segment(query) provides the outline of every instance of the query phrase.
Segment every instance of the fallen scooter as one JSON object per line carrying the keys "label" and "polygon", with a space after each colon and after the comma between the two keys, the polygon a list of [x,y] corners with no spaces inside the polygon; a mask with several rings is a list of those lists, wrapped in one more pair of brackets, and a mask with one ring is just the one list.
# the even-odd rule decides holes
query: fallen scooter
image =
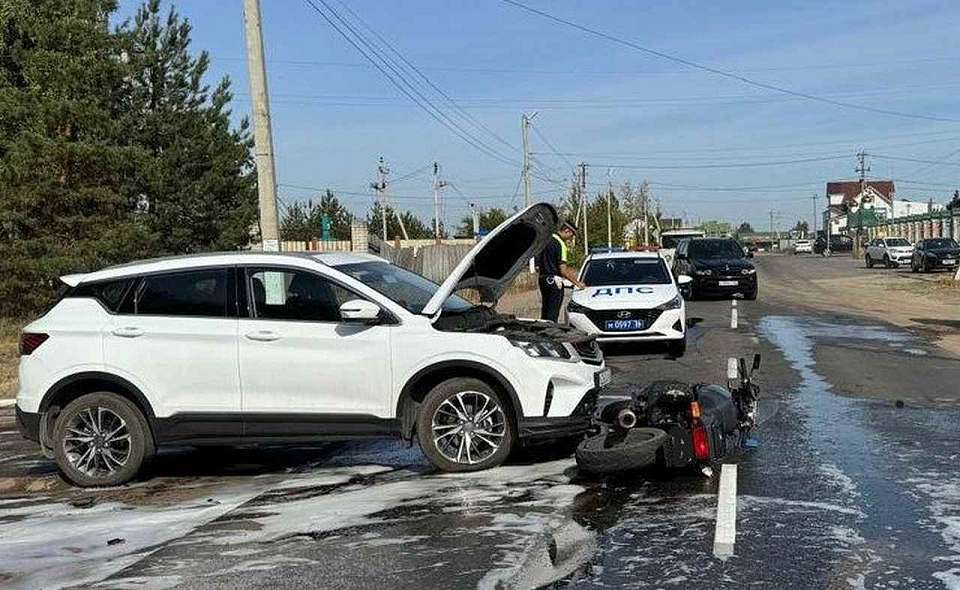
{"label": "fallen scooter", "polygon": [[599,431],[583,440],[576,449],[576,461],[581,471],[594,474],[606,474],[642,468],[655,463],[667,468],[698,466],[708,470],[712,463],[737,450],[756,446],[750,434],[756,422],[759,389],[753,381],[753,375],[760,367],[760,355],[756,354],[749,372],[743,358],[738,360],[736,378],[730,379],[726,388],[713,384],[692,384],[676,381],[655,381],[642,388],[630,399],[611,403],[603,407],[598,418]]}

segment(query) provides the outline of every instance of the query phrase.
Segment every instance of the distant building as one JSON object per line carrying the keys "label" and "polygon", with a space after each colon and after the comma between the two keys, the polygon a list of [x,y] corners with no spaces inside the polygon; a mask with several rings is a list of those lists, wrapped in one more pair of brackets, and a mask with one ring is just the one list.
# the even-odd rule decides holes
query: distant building
{"label": "distant building", "polygon": [[823,215],[824,227],[830,227],[831,234],[838,234],[847,231],[847,214],[863,210],[869,219],[891,219],[943,210],[946,206],[932,201],[914,201],[909,199],[896,197],[894,181],[864,181],[863,186],[863,193],[860,192],[860,181],[850,181],[828,182],[826,186],[828,205]]}
{"label": "distant building", "polygon": [[862,193],[860,180],[828,182],[826,186],[827,205],[823,215],[823,227],[829,227],[831,234],[838,234],[847,231],[847,213],[861,209],[874,209],[878,216],[891,217],[894,211],[893,206],[895,198],[895,186],[893,180],[869,181],[864,181]]}

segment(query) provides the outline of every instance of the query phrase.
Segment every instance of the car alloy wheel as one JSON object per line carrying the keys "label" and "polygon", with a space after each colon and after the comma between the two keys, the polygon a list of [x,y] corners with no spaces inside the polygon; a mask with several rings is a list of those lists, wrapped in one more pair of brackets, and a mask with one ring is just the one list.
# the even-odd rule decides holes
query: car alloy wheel
{"label": "car alloy wheel", "polygon": [[112,476],[126,465],[131,453],[130,430],[125,420],[108,408],[98,406],[87,408],[73,416],[66,426],[66,435],[62,441],[64,454],[73,467],[86,476],[93,478],[99,478]]}
{"label": "car alloy wheel", "polygon": [[431,432],[434,444],[438,452],[447,460],[461,465],[474,465],[482,462],[496,454],[507,435],[507,419],[497,399],[480,391],[462,391],[449,396],[439,404],[432,417],[431,424]]}

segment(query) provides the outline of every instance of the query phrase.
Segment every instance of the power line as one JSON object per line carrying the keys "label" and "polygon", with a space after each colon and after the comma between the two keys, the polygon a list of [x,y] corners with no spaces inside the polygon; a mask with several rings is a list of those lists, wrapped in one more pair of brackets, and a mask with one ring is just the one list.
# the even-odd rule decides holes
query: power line
{"label": "power line", "polygon": [[959,123],[960,119],[924,115],[871,107],[828,98],[798,91],[760,81],[729,71],[709,66],[684,58],[646,47],[625,39],[577,23],[534,8],[515,0],[500,0],[503,2],[552,21],[636,50],[654,56],[743,83],[751,86],[826,104],[844,108],[906,118],[944,122]]}
{"label": "power line", "polygon": [[960,167],[960,163],[953,162],[929,160],[923,159],[882,155],[871,153],[865,155],[867,155],[873,158],[882,160],[901,161],[929,164],[940,166]]}
{"label": "power line", "polygon": [[[326,20],[328,24],[369,61],[401,92],[442,125],[466,142],[489,157],[510,165],[517,164],[488,146],[467,132],[448,116],[398,71],[396,66],[347,22],[324,0],[317,0],[331,13],[332,17],[325,12],[312,0],[303,0]],[[355,36],[356,40],[348,34],[343,27]],[[379,63],[373,56],[379,58],[384,64]],[[336,23],[334,19],[342,23],[342,27]],[[366,50],[359,45],[365,45]],[[393,72],[392,76],[387,69]]]}
{"label": "power line", "polygon": [[590,163],[590,167],[625,169],[638,169],[642,170],[651,169],[669,170],[678,169],[710,169],[764,167],[830,161],[834,161],[849,158],[849,153],[841,156],[834,156],[785,160],[757,162],[724,163],[704,164],[676,165],[657,165],[598,163]]}
{"label": "power line", "polygon": [[518,148],[491,130],[465,110],[452,98],[437,85],[380,34],[366,23],[363,19],[344,2],[340,1],[340,5],[348,12],[364,27],[369,31],[404,63],[451,105],[460,114],[477,129],[486,133],[496,140],[515,152]]}
{"label": "power line", "polygon": [[[548,70],[542,69],[508,68],[458,67],[446,66],[426,66],[421,68],[426,71],[447,72],[504,74],[568,75],[655,76],[684,75],[693,73],[686,69],[680,70],[648,71],[644,70],[590,70],[584,69]],[[812,64],[804,66],[787,66],[760,68],[735,69],[742,73],[821,70],[833,69],[868,68],[877,67],[888,68],[893,65],[903,65],[920,63],[955,62],[960,58],[956,57],[934,56],[930,57],[867,63],[850,63]],[[271,64],[353,68],[370,68],[370,64],[355,62],[346,62],[311,60],[293,60],[271,59]],[[215,56],[215,60],[232,61],[244,61],[245,58],[230,56]]]}

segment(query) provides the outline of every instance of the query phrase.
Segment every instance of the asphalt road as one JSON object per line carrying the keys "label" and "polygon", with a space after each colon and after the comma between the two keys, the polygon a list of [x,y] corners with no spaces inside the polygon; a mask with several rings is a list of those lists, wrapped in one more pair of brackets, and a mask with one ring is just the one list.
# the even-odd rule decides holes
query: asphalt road
{"label": "asphalt road", "polygon": [[[738,302],[738,325],[731,328],[731,301],[692,301],[687,315],[699,318],[687,356],[671,361],[657,347],[607,349],[618,394],[656,378],[723,382],[728,357],[763,354],[760,448],[738,457],[737,538],[733,557],[713,557],[718,481],[698,473],[643,472],[599,481],[580,476],[572,459],[548,448],[523,453],[505,466],[475,475],[435,474],[418,451],[387,440],[278,451],[176,449],[161,456],[148,479],[121,490],[73,491],[57,479],[51,464],[17,439],[9,412],[0,414],[0,586],[13,588],[90,587],[115,588],[367,588],[536,587],[739,588],[745,586],[799,588],[960,588],[960,362],[915,333],[864,318],[805,310],[784,300],[767,300],[762,287],[758,302]],[[762,281],[819,268],[815,258],[758,257]]]}

